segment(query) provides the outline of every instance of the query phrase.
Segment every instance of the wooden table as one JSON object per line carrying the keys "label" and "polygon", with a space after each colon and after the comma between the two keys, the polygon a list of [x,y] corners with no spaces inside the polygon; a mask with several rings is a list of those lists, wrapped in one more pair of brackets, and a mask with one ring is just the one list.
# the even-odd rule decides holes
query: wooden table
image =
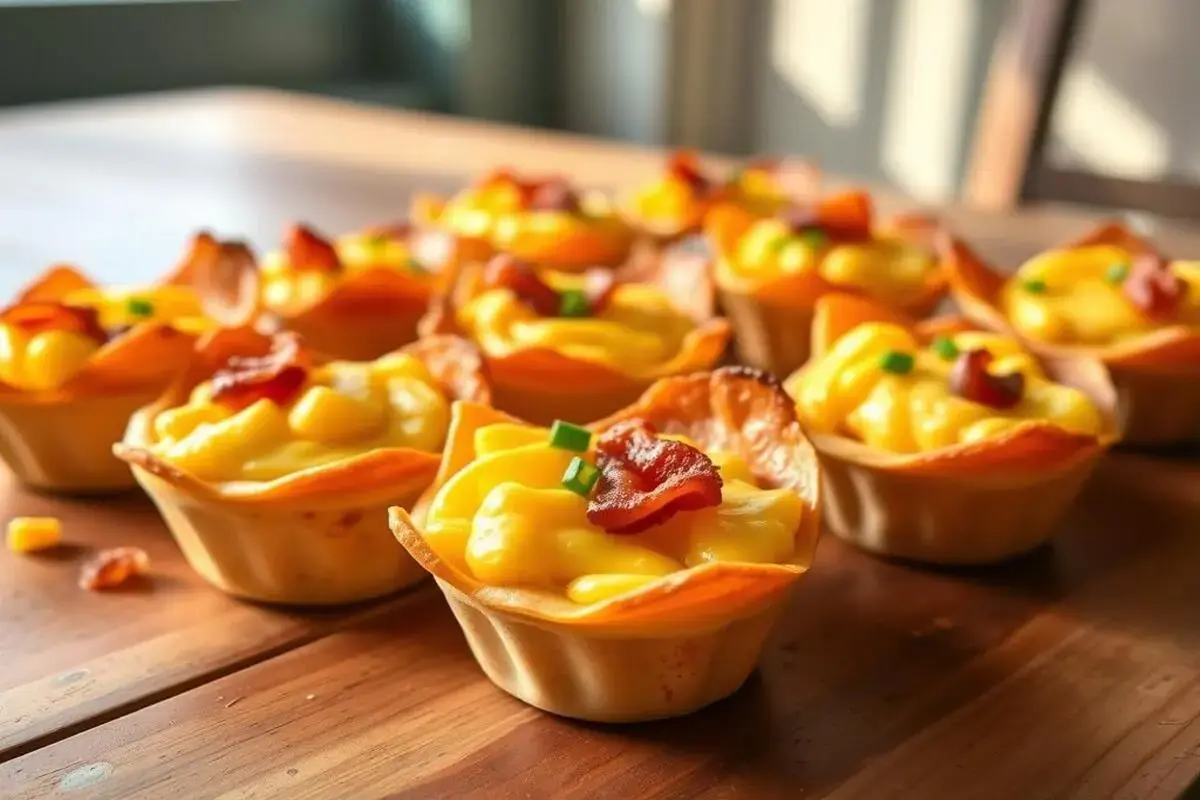
{"label": "wooden table", "polygon": [[[937,798],[1174,797],[1200,772],[1200,461],[1119,454],[1102,465],[1055,545],[1000,568],[960,571],[928,571],[871,558],[827,538],[754,677],[735,697],[683,720],[635,726],[590,726],[545,715],[494,689],[479,672],[439,594],[429,586],[381,603],[349,610],[297,613],[236,602],[211,590],[188,570],[148,502],[136,496],[97,503],[36,496],[3,479],[0,500],[6,514],[54,513],[64,517],[71,546],[43,559],[0,553],[0,797],[18,797],[416,797],[933,797]],[[402,215],[414,187],[448,188],[497,163],[570,172],[589,184],[617,187],[647,175],[660,162],[657,154],[560,135],[369,109],[275,93],[224,90],[0,114],[0,286],[5,293],[44,262],[75,258],[105,281],[149,280],[173,262],[186,235],[201,224],[268,246],[286,221],[300,217],[332,230]],[[1001,218],[948,208],[945,217],[993,256],[1009,264],[1086,226],[1086,217],[1059,209]],[[77,565],[92,547],[141,544],[155,560],[153,581],[123,594],[93,595],[75,588]],[[1168,246],[1200,253],[1200,235],[1175,228],[1160,233]]]}

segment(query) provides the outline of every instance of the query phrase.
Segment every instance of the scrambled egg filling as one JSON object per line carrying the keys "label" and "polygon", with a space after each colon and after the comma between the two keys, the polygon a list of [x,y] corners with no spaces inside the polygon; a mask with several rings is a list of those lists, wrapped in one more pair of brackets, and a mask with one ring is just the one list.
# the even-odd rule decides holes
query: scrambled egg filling
{"label": "scrambled egg filling", "polygon": [[579,250],[598,262],[616,261],[623,258],[632,240],[632,231],[624,220],[616,214],[611,201],[604,195],[593,191],[579,194],[580,210],[576,213],[553,210],[533,210],[517,209],[497,213],[493,222],[491,242],[500,251],[513,253],[523,257],[571,261],[577,260],[568,253]]}
{"label": "scrambled egg filling", "polygon": [[[262,301],[269,309],[283,309],[310,306],[322,301],[338,284],[345,274],[318,269],[292,270],[285,253],[279,251],[267,254],[260,266]],[[334,246],[345,273],[351,274],[370,269],[393,269],[420,275],[426,275],[425,269],[413,255],[407,243],[403,240],[365,233],[357,233],[338,238]]]}
{"label": "scrambled egg filling", "polygon": [[[920,345],[909,331],[890,324],[868,323],[859,326],[838,340],[827,354],[797,374],[788,382],[788,390],[796,400],[799,417],[815,432],[846,435],[878,449],[901,453],[921,452],[996,437],[1029,420],[1046,420],[1072,433],[1099,434],[1103,423],[1099,411],[1086,395],[1073,388],[1054,383],[1045,376],[1034,359],[1010,339],[981,332],[961,332],[950,339],[958,351],[985,349],[995,357],[989,369],[994,376],[1020,371],[1025,377],[1023,396],[1013,408],[1003,410],[967,400],[953,392],[948,381],[954,359]],[[880,366],[888,352],[908,353],[913,359],[911,371],[898,375]]]}
{"label": "scrambled egg filling", "polygon": [[[1001,291],[1001,305],[1013,325],[1024,334],[1042,341],[1096,345],[1110,344],[1154,330],[1163,324],[1145,315],[1124,296],[1122,285],[1132,259],[1128,252],[1111,244],[1047,252],[1026,263]],[[1185,283],[1187,291],[1175,321],[1183,325],[1200,326],[1200,262],[1175,261],[1169,266]]]}
{"label": "scrambled egg filling", "polygon": [[[639,215],[648,220],[666,222],[696,222],[704,211],[705,202],[698,198],[692,186],[682,179],[668,174],[656,182],[639,190],[633,198],[633,207]],[[767,214],[773,213],[788,202],[788,198],[773,175],[768,171],[760,169],[745,169],[728,184],[722,199],[752,212]]]}
{"label": "scrambled egg filling", "polygon": [[153,422],[155,442],[150,449],[165,460],[206,480],[270,480],[381,448],[409,448],[436,453],[443,444],[449,421],[449,403],[422,362],[406,354],[393,354],[369,363],[333,362],[311,370],[305,388],[286,407],[264,398],[237,412],[213,401],[211,382],[198,385],[186,404],[160,413]]}
{"label": "scrambled egg filling", "polygon": [[[89,359],[104,345],[92,337],[66,330],[47,330],[31,334],[14,325],[0,324],[0,380],[27,391],[43,391],[56,389],[80,372]],[[66,305],[97,309],[101,327],[111,333],[148,321],[165,322],[183,331],[200,333],[212,325],[203,315],[198,298],[191,289],[179,285],[141,288],[90,288],[74,291],[62,299]]]}
{"label": "scrambled egg filling", "polygon": [[814,272],[829,283],[852,289],[885,302],[901,305],[922,295],[929,279],[938,266],[932,253],[895,237],[880,233],[870,242],[831,244],[822,236],[794,235],[782,220],[766,219],[754,224],[740,240],[733,258],[721,260],[721,268],[731,270],[743,278],[771,279]]}
{"label": "scrambled egg filling", "polygon": [[483,183],[455,195],[444,207],[439,218],[439,224],[457,235],[470,238],[489,239],[500,216],[521,211],[523,202],[522,193],[517,184],[507,181],[497,180]]}
{"label": "scrambled egg filling", "polygon": [[[678,513],[660,525],[636,534],[614,535],[590,524],[586,515],[589,500],[562,486],[564,472],[577,453],[549,445],[547,430],[514,424],[498,424],[479,429],[475,436],[476,459],[454,476],[439,490],[429,509],[424,536],[432,549],[451,565],[489,585],[543,589],[561,593],[576,603],[588,604],[632,591],[671,573],[712,561],[780,563],[792,557],[795,535],[803,510],[802,500],[790,490],[760,489],[744,460],[730,453],[708,452],[724,478],[720,507]],[[594,451],[584,455],[594,464]]]}
{"label": "scrambled egg filling", "polygon": [[[596,316],[574,317],[542,317],[507,289],[492,289],[481,294],[459,311],[459,319],[489,356],[499,357],[521,349],[543,347],[585,361],[610,367],[634,376],[653,375],[680,354],[684,338],[694,329],[693,321],[674,306],[663,292],[647,285],[623,284],[617,287],[610,303]],[[544,278],[559,291],[583,285],[578,277],[546,271]]]}

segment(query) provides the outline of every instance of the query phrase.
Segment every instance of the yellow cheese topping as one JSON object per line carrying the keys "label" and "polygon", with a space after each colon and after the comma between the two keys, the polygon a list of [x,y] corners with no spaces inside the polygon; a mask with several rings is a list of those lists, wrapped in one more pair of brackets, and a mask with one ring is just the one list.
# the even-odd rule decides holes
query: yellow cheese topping
{"label": "yellow cheese topping", "polygon": [[260,265],[263,303],[270,309],[278,310],[315,305],[328,295],[345,276],[368,269],[394,269],[423,277],[430,274],[414,257],[407,243],[401,239],[367,233],[356,233],[340,237],[333,243],[344,271],[335,272],[318,269],[292,270],[285,252],[278,251],[267,254]]}
{"label": "yellow cheese topping", "polygon": [[[703,213],[703,203],[688,182],[675,175],[668,173],[659,180],[640,189],[632,198],[632,207],[638,215],[651,222],[699,222],[699,215]],[[743,170],[725,186],[721,201],[731,203],[753,213],[772,214],[790,201],[777,180],[768,170],[748,168]]]}
{"label": "yellow cheese topping", "polygon": [[[23,390],[42,391],[55,389],[77,374],[102,344],[92,337],[65,330],[46,330],[31,335],[17,326],[0,323],[0,379]],[[117,331],[147,321],[166,322],[183,331],[198,333],[210,328],[213,324],[203,316],[198,298],[190,288],[172,285],[134,289],[117,287],[81,289],[70,293],[62,300],[67,305],[94,308],[98,311],[100,325],[107,331]]]}
{"label": "yellow cheese topping", "polygon": [[[1109,244],[1046,252],[1026,263],[1001,291],[1001,306],[1012,323],[1021,333],[1042,341],[1096,345],[1111,344],[1152,331],[1164,324],[1143,314],[1123,293],[1122,282],[1130,269],[1132,258],[1124,249]],[[1200,327],[1200,262],[1175,261],[1168,266],[1186,285],[1187,293],[1172,323]]]}
{"label": "yellow cheese topping", "polygon": [[[480,294],[458,312],[460,321],[488,355],[499,357],[521,349],[541,346],[584,361],[611,367],[635,376],[654,374],[679,354],[685,337],[695,326],[693,321],[673,305],[665,293],[647,285],[622,283],[616,289],[610,303],[597,316],[577,317],[542,317],[507,289],[493,289]],[[543,270],[542,278],[559,291],[583,286],[580,277]]]}
{"label": "yellow cheese topping", "polygon": [[660,525],[636,534],[614,535],[590,524],[586,515],[588,500],[563,486],[562,478],[573,457],[581,454],[594,464],[594,452],[582,454],[550,446],[547,430],[514,424],[498,424],[479,429],[475,436],[476,459],[451,478],[438,492],[430,507],[424,534],[431,548],[446,562],[492,586],[537,588],[561,593],[576,603],[586,604],[629,592],[670,573],[709,562],[780,563],[792,557],[795,534],[803,512],[802,500],[790,490],[760,489],[743,459],[730,453],[708,452],[724,478],[720,507],[678,513]]}
{"label": "yellow cheese topping", "polygon": [[877,233],[870,242],[830,244],[824,236],[795,235],[781,219],[769,218],[757,222],[741,237],[731,258],[719,260],[718,269],[732,272],[734,277],[768,280],[794,275],[815,274],[829,283],[854,290],[887,303],[902,305],[921,296],[938,265],[931,252],[886,233]]}
{"label": "yellow cheese topping", "polygon": [[[1078,390],[1049,381],[1036,362],[1011,339],[980,332],[962,332],[950,338],[957,351],[985,349],[995,357],[988,370],[995,376],[1021,371],[1025,378],[1023,396],[1013,408],[1001,410],[965,399],[952,391],[948,380],[954,360],[952,353],[921,347],[910,332],[901,327],[882,323],[865,323],[840,338],[829,352],[789,380],[787,388],[796,401],[799,418],[814,432],[849,436],[878,449],[900,453],[922,452],[995,437],[1028,420],[1045,420],[1073,433],[1100,434],[1102,417],[1088,397]],[[912,368],[903,375],[883,367],[890,352],[912,357]]]}
{"label": "yellow cheese topping", "polygon": [[519,186],[510,180],[496,178],[483,181],[456,194],[443,207],[438,218],[438,224],[456,235],[470,238],[489,239],[498,220],[504,215],[520,211],[523,204],[522,192]]}
{"label": "yellow cheese topping", "polygon": [[198,385],[185,405],[161,412],[152,423],[156,441],[150,449],[163,459],[209,481],[270,480],[381,448],[410,448],[434,453],[441,449],[449,421],[449,403],[422,362],[407,354],[392,354],[368,363],[332,362],[311,370],[305,388],[286,407],[264,398],[237,412],[212,401],[211,382]]}
{"label": "yellow cheese topping", "polygon": [[[632,232],[628,225],[616,212],[610,198],[598,192],[581,192],[579,196],[579,209],[576,213],[557,210],[530,210],[518,208],[496,213],[490,242],[500,251],[522,254],[531,249],[548,252],[557,248],[571,252],[574,242],[586,241],[589,248],[595,249],[598,256],[622,258],[632,238]],[[596,249],[601,242],[605,247]]]}

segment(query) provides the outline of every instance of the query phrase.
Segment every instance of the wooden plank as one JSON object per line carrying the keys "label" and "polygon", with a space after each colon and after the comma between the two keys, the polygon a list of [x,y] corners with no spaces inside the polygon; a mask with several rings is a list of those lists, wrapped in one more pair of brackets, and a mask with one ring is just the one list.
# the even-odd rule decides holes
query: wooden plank
{"label": "wooden plank", "polygon": [[[0,475],[0,507],[6,517],[22,515],[57,516],[64,522],[65,545],[43,555],[0,554],[0,761],[86,727],[314,639],[352,612],[291,613],[234,601],[212,589],[189,569],[148,499],[136,494],[111,499],[67,500],[35,494],[18,486],[8,474]],[[124,591],[93,594],[76,586],[80,565],[97,549],[126,545],[141,546],[151,557],[153,578]]]}
{"label": "wooden plank", "polygon": [[1200,768],[1200,570],[1200,466],[1122,454],[1103,465],[1056,545],[1004,567],[956,571],[925,570],[871,558],[829,539],[822,543],[813,572],[802,582],[757,675],[736,696],[689,718],[645,725],[586,725],[542,714],[496,690],[480,675],[439,595],[424,591],[387,614],[0,766],[0,782],[17,798],[47,797],[57,789],[88,784],[86,798],[287,796],[516,797],[613,797],[1028,797],[1175,796]]}
{"label": "wooden plank", "polygon": [[1016,206],[1022,199],[1026,178],[1039,155],[1061,72],[1078,19],[1081,0],[1014,0],[993,52],[976,127],[976,133],[963,187],[963,200],[980,208],[991,210],[1007,210]]}
{"label": "wooden plank", "polygon": [[1085,203],[1117,209],[1134,209],[1169,218],[1192,220],[1200,220],[1200,184],[1180,178],[1156,181],[1134,180],[1045,165],[1041,165],[1030,174],[1029,193],[1030,198],[1050,198],[1066,202]]}

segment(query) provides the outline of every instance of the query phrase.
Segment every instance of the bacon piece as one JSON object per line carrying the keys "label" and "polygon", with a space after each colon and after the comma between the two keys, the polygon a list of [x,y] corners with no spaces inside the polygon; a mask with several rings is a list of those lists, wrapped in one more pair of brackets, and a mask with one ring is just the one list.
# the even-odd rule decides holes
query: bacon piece
{"label": "bacon piece", "polygon": [[99,591],[118,588],[134,577],[148,575],[150,568],[150,561],[146,552],[138,547],[124,546],[102,550],[82,566],[78,582],[79,587],[91,591]]}
{"label": "bacon piece", "polygon": [[490,288],[507,288],[539,315],[549,317],[557,316],[560,308],[560,297],[557,291],[542,281],[530,265],[508,254],[502,254],[493,258],[486,267],[484,282]]}
{"label": "bacon piece", "polygon": [[987,370],[995,357],[985,349],[975,349],[960,353],[951,370],[949,381],[952,391],[967,400],[998,409],[1009,409],[1019,404],[1024,392],[1024,374],[1017,372],[1001,375],[994,375]]}
{"label": "bacon piece", "polygon": [[293,400],[303,387],[307,379],[309,359],[300,346],[299,339],[294,333],[285,332],[274,335],[270,352],[262,356],[232,356],[223,369],[217,371],[212,378],[213,400],[233,410],[241,410],[264,398],[282,406]]}
{"label": "bacon piece", "polygon": [[587,516],[590,522],[612,534],[633,534],[661,524],[679,512],[718,506],[722,500],[722,480],[716,466],[702,451],[681,442],[656,437],[656,430],[645,420],[631,420],[617,424],[596,439],[597,462],[600,478],[588,505]]}
{"label": "bacon piece", "polygon": [[581,208],[579,196],[564,178],[556,177],[536,182],[531,182],[530,187],[527,191],[526,207],[530,210],[537,211],[555,211],[576,214],[580,212]]}
{"label": "bacon piece", "polygon": [[314,271],[337,272],[342,268],[341,262],[333,245],[310,228],[301,224],[295,224],[290,228],[286,237],[284,248],[288,258],[288,262],[292,269],[300,271],[310,270]]}
{"label": "bacon piece", "polygon": [[1186,288],[1182,279],[1170,270],[1168,261],[1157,253],[1147,252],[1135,256],[1129,276],[1122,282],[1122,290],[1128,300],[1146,316],[1158,320],[1168,320],[1175,315],[1186,294]]}
{"label": "bacon piece", "polygon": [[862,192],[848,192],[824,200],[815,205],[802,205],[787,207],[777,215],[796,235],[811,230],[820,230],[834,240],[841,242],[861,242],[871,239],[872,210],[869,196]]}
{"label": "bacon piece", "polygon": [[47,301],[39,301],[11,306],[0,314],[0,321],[16,328],[31,336],[46,331],[63,331],[84,335],[103,345],[109,340],[109,335],[100,324],[98,312],[95,308],[68,305],[63,303]]}
{"label": "bacon piece", "polygon": [[237,241],[219,241],[209,233],[202,231],[194,236],[184,260],[183,273],[190,276],[190,280],[198,295],[205,313],[223,326],[234,327],[249,324],[258,313],[260,278],[256,258],[247,244]]}
{"label": "bacon piece", "polygon": [[363,230],[364,235],[386,241],[405,241],[414,233],[415,228],[411,222],[395,222],[373,225]]}
{"label": "bacon piece", "polygon": [[700,197],[707,196],[715,190],[716,184],[701,170],[698,159],[694,151],[686,150],[674,153],[668,162],[667,169],[668,175],[682,182],[688,186],[692,193]]}

